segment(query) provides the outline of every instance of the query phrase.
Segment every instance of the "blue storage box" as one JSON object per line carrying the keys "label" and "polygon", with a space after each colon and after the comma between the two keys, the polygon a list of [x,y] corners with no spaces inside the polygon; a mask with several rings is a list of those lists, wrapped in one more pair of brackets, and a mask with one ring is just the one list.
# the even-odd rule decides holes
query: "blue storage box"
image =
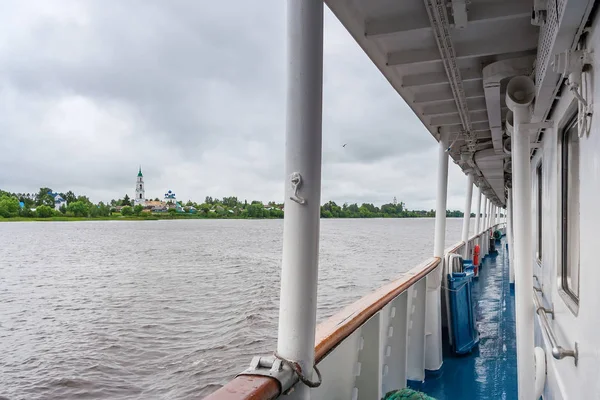
{"label": "blue storage box", "polygon": [[469,268],[465,267],[466,271],[461,273],[453,273],[448,276],[449,293],[451,312],[451,325],[453,340],[453,351],[457,354],[464,354],[470,352],[479,343],[479,335],[476,327],[475,314],[475,306],[472,295],[473,266]]}

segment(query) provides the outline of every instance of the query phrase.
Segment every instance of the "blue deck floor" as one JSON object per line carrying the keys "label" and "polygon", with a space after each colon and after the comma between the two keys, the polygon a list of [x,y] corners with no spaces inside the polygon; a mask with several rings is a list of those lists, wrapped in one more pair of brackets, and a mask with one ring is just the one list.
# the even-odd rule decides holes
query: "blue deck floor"
{"label": "blue deck floor", "polygon": [[424,383],[410,386],[424,392],[438,400],[453,399],[517,399],[517,371],[514,292],[510,289],[508,257],[504,237],[501,242],[496,242],[497,255],[485,256],[478,280],[473,284],[473,296],[477,303],[476,311],[477,325],[480,335],[480,345],[470,354],[463,356],[454,356],[448,347],[444,349],[444,361],[442,369],[436,373],[428,375]]}

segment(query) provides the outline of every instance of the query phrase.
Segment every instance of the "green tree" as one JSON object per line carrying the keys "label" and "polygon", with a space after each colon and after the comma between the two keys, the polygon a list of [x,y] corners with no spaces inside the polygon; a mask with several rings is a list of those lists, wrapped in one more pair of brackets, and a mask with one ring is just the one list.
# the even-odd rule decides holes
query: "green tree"
{"label": "green tree", "polygon": [[90,205],[85,202],[79,200],[67,205],[67,211],[78,217],[88,217],[90,213]]}
{"label": "green tree", "polygon": [[222,203],[227,206],[231,208],[235,207],[238,205],[238,201],[237,197],[232,196],[230,197],[224,197]]}
{"label": "green tree", "polygon": [[63,203],[59,209],[59,210],[63,215],[66,214],[67,210],[67,208],[64,203]]}
{"label": "green tree", "polygon": [[133,213],[137,216],[138,216],[142,213],[143,209],[143,206],[138,204],[133,209]]}
{"label": "green tree", "polygon": [[132,204],[130,199],[128,195],[126,194],[121,202],[121,205],[124,206],[131,206]]}
{"label": "green tree", "polygon": [[19,216],[29,218],[35,217],[36,216],[35,212],[30,209],[32,208],[27,207],[23,207],[19,212]]}
{"label": "green tree", "polygon": [[97,208],[99,217],[100,216],[106,217],[109,216],[111,213],[111,208],[109,205],[102,202],[99,202]]}
{"label": "green tree", "polygon": [[168,211],[169,214],[173,216],[173,214],[174,216],[177,212],[176,208],[170,208]]}
{"label": "green tree", "polygon": [[15,217],[18,216],[20,207],[18,197],[3,195],[0,199],[0,216],[7,218]]}
{"label": "green tree", "polygon": [[51,217],[54,213],[52,208],[46,205],[41,205],[36,208],[36,211],[37,217],[42,218],[47,218]]}
{"label": "green tree", "polygon": [[74,202],[77,201],[77,196],[72,191],[68,191],[63,195],[62,196],[64,200],[68,203]]}
{"label": "green tree", "polygon": [[50,194],[53,190],[51,188],[43,187],[41,188],[40,188],[36,196],[35,197],[35,203],[36,207],[42,205],[48,205],[49,207],[53,207],[54,205],[54,200]]}
{"label": "green tree", "polygon": [[262,203],[258,202],[253,202],[253,204],[249,205],[247,209],[248,213],[248,217],[253,218],[262,218],[263,216],[263,207]]}
{"label": "green tree", "polygon": [[124,216],[129,216],[133,215],[133,210],[131,206],[124,206],[121,210],[121,214]]}

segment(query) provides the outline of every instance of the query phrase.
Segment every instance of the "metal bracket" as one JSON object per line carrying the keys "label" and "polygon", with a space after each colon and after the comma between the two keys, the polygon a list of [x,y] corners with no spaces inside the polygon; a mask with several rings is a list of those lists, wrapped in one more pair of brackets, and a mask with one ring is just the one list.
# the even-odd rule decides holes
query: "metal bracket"
{"label": "metal bracket", "polygon": [[273,356],[254,356],[248,369],[238,374],[238,376],[242,375],[261,376],[270,377],[278,381],[280,392],[280,394],[288,392],[298,381],[298,377],[294,372],[291,367],[287,365],[281,360]]}
{"label": "metal bracket", "polygon": [[291,174],[290,179],[291,185],[294,192],[292,196],[289,196],[291,200],[298,203],[298,204],[302,205],[306,204],[306,200],[298,195],[298,191],[302,184],[302,177],[299,172],[295,172]]}
{"label": "metal bracket", "polygon": [[558,54],[555,54],[551,64],[555,72],[563,75],[564,76],[568,76],[571,72],[581,71],[584,65],[591,64],[593,63],[593,58],[590,52],[584,49],[574,51],[568,50]]}
{"label": "metal bracket", "polygon": [[578,347],[578,343],[576,342],[575,341],[574,350],[571,350],[565,349],[561,346],[557,346],[552,348],[552,354],[555,359],[560,360],[566,357],[573,357],[575,366],[579,365],[578,364],[578,354],[579,356]]}
{"label": "metal bracket", "polygon": [[[540,305],[536,310],[536,312],[537,314],[540,310],[547,314],[551,314],[552,316],[553,321],[555,316],[553,307],[550,309],[544,307]],[[534,289],[536,289],[535,286]]]}

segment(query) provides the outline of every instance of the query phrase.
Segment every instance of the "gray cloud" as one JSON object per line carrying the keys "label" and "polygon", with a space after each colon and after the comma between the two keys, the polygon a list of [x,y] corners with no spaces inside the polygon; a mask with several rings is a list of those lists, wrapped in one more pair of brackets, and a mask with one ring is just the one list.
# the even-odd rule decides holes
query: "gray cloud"
{"label": "gray cloud", "polygon": [[[0,23],[0,188],[28,193],[46,185],[58,190],[89,194],[96,201],[131,195],[138,164],[143,164],[148,197],[160,197],[168,188],[177,192],[180,198],[201,200],[207,195],[217,196],[234,195],[246,199],[283,200],[285,113],[285,3],[278,0],[255,2],[233,1],[207,2],[130,0],[121,2],[83,1],[14,1],[4,3]],[[435,141],[331,13],[326,10],[325,35],[323,175],[323,200],[382,203],[391,201],[394,196],[415,208],[434,208],[436,161]],[[463,205],[464,178],[456,167],[451,167],[449,207],[459,208]]]}

